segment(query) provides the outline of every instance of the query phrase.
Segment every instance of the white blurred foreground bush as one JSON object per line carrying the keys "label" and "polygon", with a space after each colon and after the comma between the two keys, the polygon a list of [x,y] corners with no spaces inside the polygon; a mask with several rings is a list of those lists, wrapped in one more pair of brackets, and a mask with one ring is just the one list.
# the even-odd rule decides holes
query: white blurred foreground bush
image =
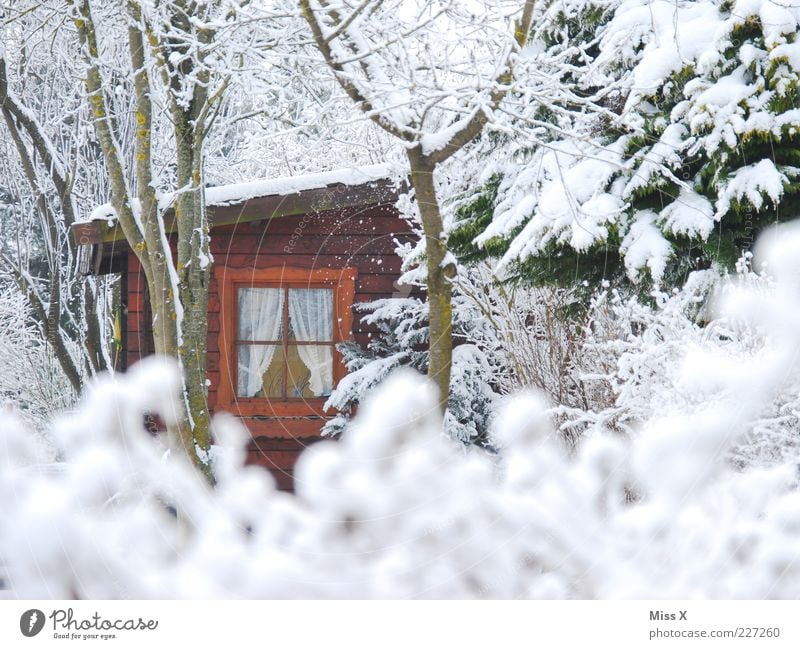
{"label": "white blurred foreground bush", "polygon": [[57,471],[36,469],[31,433],[9,415],[0,424],[0,564],[9,594],[26,598],[318,597],[615,598],[800,598],[800,498],[797,461],[736,472],[725,458],[752,420],[784,385],[798,380],[800,328],[800,227],[782,228],[759,250],[776,282],[770,290],[728,292],[720,311],[761,331],[766,342],[757,353],[739,357],[710,355],[700,347],[686,355],[684,384],[699,397],[684,411],[665,411],[649,419],[631,438],[595,429],[581,440],[573,457],[566,457],[544,413],[548,405],[538,396],[524,393],[509,401],[495,420],[496,456],[464,448],[444,437],[437,426],[435,389],[419,375],[400,372],[376,391],[340,442],[320,442],[302,456],[296,471],[297,496],[276,492],[270,476],[259,468],[243,468],[246,433],[232,419],[217,419],[216,489],[209,489],[176,453],[167,454],[141,425],[144,411],[169,414],[178,383],[174,367],[163,361],[145,360],[124,376],[98,383],[75,415],[54,424],[53,435],[66,461]]}

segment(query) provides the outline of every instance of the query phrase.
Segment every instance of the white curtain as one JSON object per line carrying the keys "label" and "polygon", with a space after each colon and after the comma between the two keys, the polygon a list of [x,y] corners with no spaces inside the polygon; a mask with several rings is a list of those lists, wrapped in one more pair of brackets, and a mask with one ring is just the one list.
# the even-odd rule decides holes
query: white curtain
{"label": "white curtain", "polygon": [[[280,339],[282,334],[283,308],[284,290],[276,288],[250,288],[238,290],[239,306],[239,328],[238,337],[240,341],[275,341]],[[276,345],[253,345],[241,344],[239,348],[238,377],[237,395],[244,397],[253,397],[262,387],[263,376],[270,364],[277,347]]]}
{"label": "white curtain", "polygon": [[[288,309],[291,327],[298,341],[332,341],[333,327],[333,289],[290,289]],[[310,389],[317,396],[328,395],[332,390],[333,385],[332,347],[328,345],[298,345],[297,349],[301,360],[310,372]]]}

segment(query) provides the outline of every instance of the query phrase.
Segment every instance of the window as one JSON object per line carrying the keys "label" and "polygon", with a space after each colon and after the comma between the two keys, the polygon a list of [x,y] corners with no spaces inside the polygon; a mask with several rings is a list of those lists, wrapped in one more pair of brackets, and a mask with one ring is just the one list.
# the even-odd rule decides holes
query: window
{"label": "window", "polygon": [[217,405],[242,416],[294,416],[323,415],[322,406],[345,371],[335,347],[337,343],[351,338],[352,308],[356,273],[355,269],[305,269],[280,267],[271,269],[220,269],[221,317],[220,345],[221,371]]}
{"label": "window", "polygon": [[329,395],[333,387],[333,288],[309,288],[294,286],[277,287],[237,287],[238,302],[237,365],[237,396],[242,398],[265,397],[276,399],[309,398]]}

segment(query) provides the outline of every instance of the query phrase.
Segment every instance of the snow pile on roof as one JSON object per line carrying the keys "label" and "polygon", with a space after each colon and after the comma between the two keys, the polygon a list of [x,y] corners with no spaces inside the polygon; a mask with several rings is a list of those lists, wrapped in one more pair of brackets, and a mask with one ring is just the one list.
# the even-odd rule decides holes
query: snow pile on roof
{"label": "snow pile on roof", "polygon": [[356,168],[349,168],[299,176],[260,180],[216,187],[206,189],[206,203],[210,206],[220,206],[239,203],[253,198],[277,195],[287,195],[337,184],[348,186],[354,186],[389,178],[393,175],[393,167],[389,164],[380,164]]}
{"label": "snow pile on roof", "polygon": [[[238,204],[251,199],[269,196],[287,196],[309,190],[324,188],[333,185],[355,186],[391,178],[396,174],[392,164],[385,163],[355,168],[347,168],[305,175],[259,180],[205,188],[206,205],[217,207]],[[112,220],[116,218],[115,210],[109,202],[98,207],[89,214],[88,221],[103,220]],[[166,211],[174,202],[175,193],[171,192],[159,195],[159,208]],[[135,213],[139,209],[136,203],[133,207]]]}

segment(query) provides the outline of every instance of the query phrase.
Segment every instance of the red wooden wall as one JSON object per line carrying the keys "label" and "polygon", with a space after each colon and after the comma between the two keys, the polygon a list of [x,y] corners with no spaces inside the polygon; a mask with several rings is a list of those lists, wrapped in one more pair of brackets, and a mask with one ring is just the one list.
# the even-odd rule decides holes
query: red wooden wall
{"label": "red wooden wall", "polygon": [[[227,268],[269,268],[283,265],[306,268],[359,268],[354,303],[389,297],[399,290],[396,283],[400,271],[400,260],[394,252],[395,240],[408,241],[413,235],[392,204],[364,206],[304,215],[252,221],[213,229],[211,247],[217,276]],[[291,488],[293,467],[298,454],[309,444],[319,440],[319,431],[324,421],[312,418],[260,419],[245,422],[254,438],[249,454],[249,461],[269,469],[282,489]],[[125,324],[126,358],[127,365],[152,352],[152,332],[144,278],[135,255],[129,253],[125,282],[127,289],[127,316]],[[220,303],[217,279],[212,279],[209,288],[208,345],[209,405],[213,413],[220,377],[219,333],[220,329]],[[353,338],[362,345],[366,345],[373,331],[360,322],[361,314],[355,312]]]}

